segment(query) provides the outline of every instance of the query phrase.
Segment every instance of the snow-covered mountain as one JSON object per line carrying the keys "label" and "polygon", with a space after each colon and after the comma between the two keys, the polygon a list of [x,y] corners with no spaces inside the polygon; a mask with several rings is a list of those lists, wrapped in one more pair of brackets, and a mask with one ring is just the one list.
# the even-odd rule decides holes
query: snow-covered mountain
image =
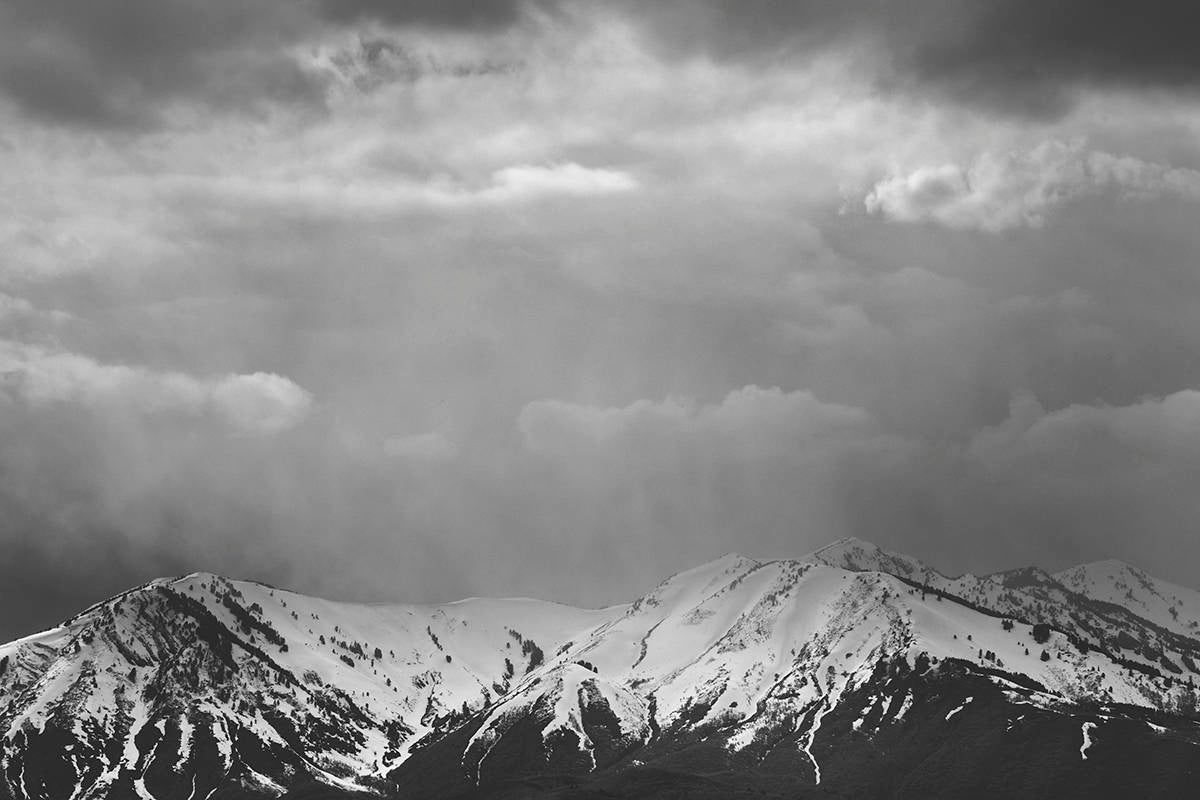
{"label": "snow-covered mountain", "polygon": [[[762,562],[731,555],[668,579],[628,605],[589,611],[535,600],[468,600],[441,606],[340,604],[204,573],[152,582],[98,604],[51,630],[0,647],[0,798],[192,798],[257,796],[555,796],[564,786],[609,791],[611,796],[657,796],[668,784],[693,796],[725,797],[802,786],[830,796],[896,796],[896,775],[906,775],[912,797],[983,795],[1033,751],[1056,754],[1027,792],[1110,791],[1124,780],[1141,780],[1139,797],[1166,795],[1200,781],[1200,739],[1194,682],[1200,660],[1200,594],[1106,561],[1051,575],[1036,569],[951,579],[914,559],[844,539],[799,560]],[[944,755],[956,751],[975,753],[974,761]]]}
{"label": "snow-covered mountain", "polygon": [[1157,579],[1132,566],[1117,560],[1108,560],[1081,565],[1058,573],[1054,577],[1065,586],[1090,598],[1123,607],[1141,617],[1162,627],[1188,637],[1200,636],[1200,592]]}

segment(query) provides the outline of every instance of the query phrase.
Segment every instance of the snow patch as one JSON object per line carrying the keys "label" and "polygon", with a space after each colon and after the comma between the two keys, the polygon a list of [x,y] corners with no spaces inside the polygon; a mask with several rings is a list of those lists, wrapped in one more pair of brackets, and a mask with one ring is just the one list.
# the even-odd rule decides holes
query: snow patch
{"label": "snow patch", "polygon": [[1082,743],[1079,750],[1082,761],[1088,759],[1087,750],[1092,746],[1091,731],[1097,726],[1091,722],[1084,722],[1082,725]]}
{"label": "snow patch", "polygon": [[893,720],[893,721],[898,722],[902,720],[913,704],[913,696],[910,691],[906,691],[902,703]]}
{"label": "snow patch", "polygon": [[973,696],[968,696],[963,703],[946,714],[945,720],[948,721],[973,701]]}

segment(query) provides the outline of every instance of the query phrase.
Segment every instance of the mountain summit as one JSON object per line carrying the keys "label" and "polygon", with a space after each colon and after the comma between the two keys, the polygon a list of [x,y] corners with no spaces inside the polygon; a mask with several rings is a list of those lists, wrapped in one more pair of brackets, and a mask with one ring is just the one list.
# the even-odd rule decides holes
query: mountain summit
{"label": "mountain summit", "polygon": [[0,798],[418,797],[1010,797],[1181,797],[1200,780],[1200,731],[1195,683],[1200,657],[1200,595],[1108,561],[1051,575],[1033,568],[983,576],[946,577],[915,559],[847,538],[797,560],[757,561],[732,554],[672,577],[628,605],[590,611],[530,599],[475,599],[439,606],[342,604],[204,573],[149,582],[88,609],[55,629],[0,646]]}

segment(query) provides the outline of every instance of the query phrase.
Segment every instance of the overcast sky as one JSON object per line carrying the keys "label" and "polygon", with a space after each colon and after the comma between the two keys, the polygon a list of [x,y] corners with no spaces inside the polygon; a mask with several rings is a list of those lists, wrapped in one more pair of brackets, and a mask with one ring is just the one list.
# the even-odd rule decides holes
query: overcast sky
{"label": "overcast sky", "polygon": [[1120,558],[1187,586],[1200,578],[1200,14],[1192,3],[1017,0],[614,0],[610,2],[435,0],[0,0],[0,639],[43,628],[96,600],[151,577],[205,569],[337,598],[435,602],[471,595],[529,595],[591,605],[630,600],[670,573],[732,551],[759,558],[796,556],[846,534],[913,554],[950,573]]}

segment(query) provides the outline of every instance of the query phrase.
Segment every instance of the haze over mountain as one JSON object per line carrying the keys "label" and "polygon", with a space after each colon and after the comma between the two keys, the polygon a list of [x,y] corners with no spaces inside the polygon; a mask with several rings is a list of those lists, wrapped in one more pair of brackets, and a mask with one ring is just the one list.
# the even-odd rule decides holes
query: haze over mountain
{"label": "haze over mountain", "polygon": [[656,797],[671,791],[691,797],[1180,797],[1200,779],[1200,720],[1195,680],[1200,673],[1200,593],[1162,581],[1118,562],[1088,564],[1052,575],[1033,567],[990,575],[949,577],[913,558],[844,538],[797,560],[759,561],[732,554],[673,576],[630,603],[591,611],[530,599],[473,599],[436,606],[337,603],[206,573],[151,581],[79,613],[56,628],[0,646],[0,797],[14,798],[389,797]]}

